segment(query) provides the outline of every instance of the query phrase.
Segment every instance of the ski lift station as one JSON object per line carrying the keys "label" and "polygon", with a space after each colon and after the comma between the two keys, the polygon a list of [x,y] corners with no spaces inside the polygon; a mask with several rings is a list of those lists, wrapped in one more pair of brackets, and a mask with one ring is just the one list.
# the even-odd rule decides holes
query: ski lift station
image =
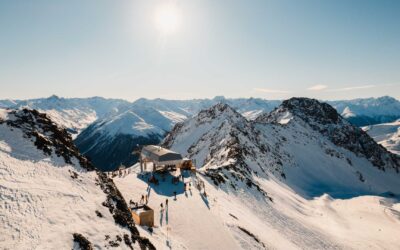
{"label": "ski lift station", "polygon": [[[181,154],[159,146],[153,145],[147,145],[142,148],[140,155],[140,164],[141,172],[150,170],[154,172],[157,171],[164,171],[172,169],[178,169],[176,168],[182,169],[195,170],[195,167],[191,160],[187,158],[183,158]],[[152,167],[150,164],[147,163],[152,163]]]}

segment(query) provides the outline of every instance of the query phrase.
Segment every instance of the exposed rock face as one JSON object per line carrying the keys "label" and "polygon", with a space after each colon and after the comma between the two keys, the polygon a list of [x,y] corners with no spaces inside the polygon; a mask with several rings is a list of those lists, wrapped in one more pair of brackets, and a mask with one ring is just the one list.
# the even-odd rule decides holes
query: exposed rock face
{"label": "exposed rock face", "polygon": [[6,122],[8,126],[21,129],[25,133],[28,138],[34,138],[36,147],[48,155],[54,153],[58,156],[62,156],[67,164],[72,164],[71,159],[74,157],[78,159],[82,167],[88,170],[94,170],[94,168],[86,158],[81,155],[74,144],[70,135],[66,129],[58,126],[45,114],[35,110],[23,109],[24,110],[12,111],[9,114],[10,118]]}
{"label": "exposed rock face", "polygon": [[92,250],[93,248],[93,247],[90,241],[86,239],[83,235],[78,233],[74,233],[73,236],[74,242],[76,242],[79,246],[81,250]]}

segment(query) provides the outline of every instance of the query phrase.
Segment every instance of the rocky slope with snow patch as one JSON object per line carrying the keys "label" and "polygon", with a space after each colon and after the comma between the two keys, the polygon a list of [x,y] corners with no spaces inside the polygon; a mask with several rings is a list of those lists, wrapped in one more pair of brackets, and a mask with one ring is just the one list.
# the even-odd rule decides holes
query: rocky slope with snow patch
{"label": "rocky slope with snow patch", "polygon": [[260,140],[260,133],[252,127],[252,123],[228,105],[221,103],[201,112],[196,116],[183,123],[176,125],[164,140],[162,145],[180,153],[189,158],[194,160],[197,167],[217,185],[222,184],[236,190],[253,188],[263,195],[269,198],[267,192],[261,189],[253,177],[258,176],[268,177],[268,172],[275,172],[279,175],[282,174],[279,166],[281,157],[277,153],[272,157],[267,157],[268,153],[276,150],[267,142]]}
{"label": "rocky slope with snow patch", "polygon": [[398,173],[400,169],[400,158],[390,153],[383,147],[379,145],[366,133],[361,129],[353,125],[349,122],[341,117],[333,107],[325,103],[321,103],[315,99],[301,98],[292,98],[285,101],[275,110],[269,114],[258,118],[257,121],[263,121],[273,123],[281,123],[282,117],[286,116],[289,114],[304,122],[314,130],[323,135],[336,145],[352,152],[359,156],[365,157],[377,167],[385,172],[385,168],[393,169]]}
{"label": "rocky slope with snow patch", "polygon": [[132,216],[124,199],[112,180],[107,177],[104,173],[96,171],[92,164],[79,153],[67,131],[63,128],[58,127],[47,115],[33,110],[4,110],[0,111],[0,191],[0,232],[0,248],[5,249],[78,249],[86,247],[101,248],[107,248],[111,246],[117,246],[122,249],[154,249],[153,245],[145,238],[141,237],[133,221]]}
{"label": "rocky slope with snow patch", "polygon": [[352,125],[344,119],[329,105],[312,99],[302,98],[293,98],[283,102],[277,109],[269,114],[258,118],[255,125],[262,133],[267,141],[274,142],[275,147],[280,148],[288,157],[282,161],[282,168],[286,178],[285,182],[299,193],[312,197],[327,193],[335,197],[349,197],[366,194],[400,193],[399,185],[400,179],[399,169],[400,165],[399,158],[378,144],[359,128]]}
{"label": "rocky slope with snow patch", "polygon": [[110,115],[93,123],[78,136],[75,141],[80,150],[87,156],[93,160],[93,162],[103,170],[111,170],[116,168],[121,165],[131,165],[137,161],[138,155],[132,155],[133,151],[137,150],[138,145],[153,144],[158,144],[164,138],[165,134],[171,130],[176,123],[184,121],[196,114],[202,109],[207,108],[215,104],[219,101],[226,103],[232,103],[238,111],[245,114],[248,119],[254,119],[258,114],[272,110],[279,101],[269,101],[251,98],[249,99],[226,99],[223,97],[217,97],[213,99],[187,100],[170,100],[158,99],[150,100],[142,98],[129,105],[120,106],[119,112]]}

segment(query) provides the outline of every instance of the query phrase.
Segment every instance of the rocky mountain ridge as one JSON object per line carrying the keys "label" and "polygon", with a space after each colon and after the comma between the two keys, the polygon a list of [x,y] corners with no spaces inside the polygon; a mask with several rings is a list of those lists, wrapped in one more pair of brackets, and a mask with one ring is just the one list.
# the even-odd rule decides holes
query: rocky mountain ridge
{"label": "rocky mountain ridge", "polygon": [[[312,99],[302,98],[293,98],[284,102],[277,109],[266,115],[261,116],[254,121],[248,121],[232,108],[225,104],[219,104],[201,112],[196,116],[182,123],[177,124],[161,144],[195,160],[197,167],[217,185],[222,184],[235,190],[245,187],[258,187],[257,178],[278,178],[294,188],[308,195],[314,195],[322,192],[348,194],[352,192],[400,192],[396,186],[399,182],[399,158],[379,145],[359,128],[352,125],[340,116],[331,106]],[[390,179],[388,187],[382,183],[385,178]],[[319,177],[317,172],[327,172],[324,178]],[[297,179],[296,175],[305,176]],[[268,191],[260,190],[262,194]],[[309,175],[309,170],[314,173]],[[313,186],[318,188],[312,190]]]}
{"label": "rocky mountain ridge", "polygon": [[[99,239],[88,234],[88,229],[82,229],[78,222],[73,222],[74,215],[85,216],[88,212],[93,214],[86,227],[104,233],[122,233],[119,237],[125,239],[125,243],[112,243],[127,249],[133,249],[135,244],[142,249],[155,249],[149,240],[141,236],[136,227],[126,201],[112,180],[104,173],[99,171],[81,154],[75,146],[70,135],[65,128],[59,127],[45,114],[35,110],[23,109],[21,110],[1,110],[0,125],[0,133],[2,140],[0,144],[2,150],[0,157],[3,176],[2,187],[6,206],[0,205],[3,214],[8,214],[7,208],[17,206],[12,212],[17,214],[21,213],[24,219],[28,215],[31,219],[37,216],[36,212],[32,215],[30,210],[26,211],[24,206],[31,206],[30,202],[41,203],[43,194],[36,194],[35,190],[60,189],[52,199],[50,203],[63,203],[71,197],[80,196],[85,206],[92,207],[104,207],[109,211],[109,215],[94,210],[90,211],[87,207],[77,208],[72,214],[62,214],[62,211],[52,211],[51,205],[46,203],[40,206],[34,207],[34,211],[41,211],[41,207],[45,207],[45,211],[51,211],[51,216],[58,215],[57,221],[70,216],[72,220],[71,228],[75,228],[79,232],[71,232],[70,236],[80,247],[89,246],[106,246],[111,243],[106,241],[98,242],[90,242],[91,238]],[[20,242],[15,242],[14,247],[22,246],[23,242],[30,241],[23,236],[26,230],[39,229],[46,222],[40,219],[36,222],[16,228]],[[76,188],[75,185],[79,187],[78,190],[96,190],[99,196],[90,196],[95,194],[82,192],[78,194],[71,193],[64,196],[63,192],[70,192],[62,188]],[[107,223],[100,218],[110,218],[107,228],[102,229],[101,224]],[[106,199],[100,204],[91,204],[92,200],[100,200],[102,195]],[[13,182],[9,178],[18,180],[19,186],[14,191]],[[30,233],[39,239],[44,237],[40,232]],[[97,220],[95,216],[100,217],[99,226],[91,225]],[[5,220],[16,220],[16,216],[5,216]],[[109,231],[113,225],[124,230]],[[68,245],[68,242],[58,242],[54,239],[56,245]],[[48,186],[47,182],[53,183],[60,182],[56,187]],[[4,232],[14,233],[13,229],[7,228]],[[12,197],[17,193],[22,192],[21,197]],[[53,196],[51,193],[43,196],[47,199]],[[40,176],[33,173],[45,171]],[[25,171],[34,171],[28,176]],[[67,236],[68,232],[63,232],[59,234]],[[27,202],[24,196],[31,197]],[[48,225],[49,230],[55,225]],[[53,176],[47,179],[46,175]],[[45,241],[37,243],[44,244]],[[83,230],[84,235],[79,231]],[[18,147],[23,144],[23,148]]]}

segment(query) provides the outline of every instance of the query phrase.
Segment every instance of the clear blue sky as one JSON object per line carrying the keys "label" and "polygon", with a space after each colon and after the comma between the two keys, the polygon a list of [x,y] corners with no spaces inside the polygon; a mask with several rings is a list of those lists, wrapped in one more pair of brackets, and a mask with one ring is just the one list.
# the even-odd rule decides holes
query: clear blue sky
{"label": "clear blue sky", "polygon": [[[133,100],[139,97],[181,99],[212,97],[218,95],[229,97],[260,97],[270,99],[280,99],[292,96],[306,96],[324,99],[337,99],[389,95],[400,98],[400,1],[394,0],[306,0],[278,1],[258,0],[144,0],[140,1],[80,0],[53,1],[0,0],[0,98],[27,98],[48,96],[52,94],[68,97],[104,96]],[[167,4],[174,7],[174,14],[179,22],[174,32],[161,31],[155,20],[161,7]]]}

